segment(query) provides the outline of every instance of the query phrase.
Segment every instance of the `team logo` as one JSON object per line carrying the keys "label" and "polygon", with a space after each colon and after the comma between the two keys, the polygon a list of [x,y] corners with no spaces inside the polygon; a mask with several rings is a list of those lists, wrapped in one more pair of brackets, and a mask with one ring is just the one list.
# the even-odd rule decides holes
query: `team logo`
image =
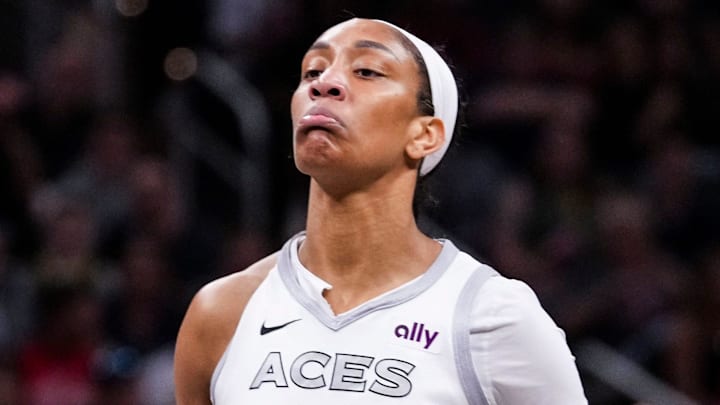
{"label": "team logo", "polygon": [[263,323],[260,330],[260,335],[264,335],[271,332],[276,331],[285,327],[293,323],[302,320],[300,319],[296,319],[279,325],[271,326],[266,326],[264,321]]}
{"label": "team logo", "polygon": [[287,363],[283,359],[280,352],[270,352],[261,365],[249,388],[252,390],[264,388],[288,388],[292,385],[302,389],[328,389],[334,391],[357,392],[369,392],[388,397],[405,397],[412,391],[413,386],[409,377],[416,365],[402,360],[390,358],[377,359],[373,357],[358,354],[340,353],[331,354],[318,351],[310,351],[301,354]]}

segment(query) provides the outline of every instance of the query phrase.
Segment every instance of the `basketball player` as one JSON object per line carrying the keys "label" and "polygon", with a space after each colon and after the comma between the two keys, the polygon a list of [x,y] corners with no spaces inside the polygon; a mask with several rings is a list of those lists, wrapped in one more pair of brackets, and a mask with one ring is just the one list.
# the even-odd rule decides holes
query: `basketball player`
{"label": "basketball player", "polygon": [[302,62],[302,76],[291,102],[295,163],[311,180],[306,230],[290,239],[280,251],[240,272],[207,284],[194,298],[179,332],[175,358],[176,395],[179,405],[210,404],[439,404],[587,404],[573,359],[561,331],[546,314],[527,284],[505,278],[456,248],[451,241],[431,239],[417,228],[411,205],[418,177],[427,174],[440,161],[450,142],[457,113],[457,88],[449,67],[433,49],[418,38],[390,24],[375,20],[353,19],[330,28],[309,48]]}

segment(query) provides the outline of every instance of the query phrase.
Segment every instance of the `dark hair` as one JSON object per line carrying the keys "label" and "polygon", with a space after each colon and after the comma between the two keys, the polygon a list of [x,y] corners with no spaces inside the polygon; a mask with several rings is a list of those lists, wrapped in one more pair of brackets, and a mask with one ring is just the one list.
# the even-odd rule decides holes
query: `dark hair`
{"label": "dark hair", "polygon": [[[393,30],[400,41],[407,50],[411,53],[417,64],[420,80],[420,84],[417,95],[417,100],[418,112],[423,115],[434,116],[434,107],[432,99],[432,91],[426,64],[422,55],[415,45],[404,35],[399,31]],[[437,207],[438,201],[432,194],[429,185],[429,179],[437,170],[442,164],[442,159],[435,168],[429,173],[424,176],[420,176],[420,169],[417,174],[418,178],[413,199],[413,213],[417,219],[420,209]],[[457,142],[460,126],[459,121],[462,104],[460,102],[458,112],[458,121],[455,126],[452,143]],[[460,89],[458,85],[458,94]],[[438,52],[442,53],[440,49]]]}

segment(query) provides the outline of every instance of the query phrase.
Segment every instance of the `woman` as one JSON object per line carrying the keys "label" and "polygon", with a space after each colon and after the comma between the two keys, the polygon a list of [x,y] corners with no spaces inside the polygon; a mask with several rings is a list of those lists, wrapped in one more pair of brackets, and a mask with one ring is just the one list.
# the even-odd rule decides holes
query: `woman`
{"label": "woman", "polygon": [[302,79],[291,100],[295,161],[299,170],[311,177],[306,231],[290,239],[281,251],[240,272],[208,284],[194,297],[179,333],[176,351],[176,389],[178,404],[392,404],[586,404],[574,361],[562,334],[540,306],[533,292],[522,282],[507,279],[458,250],[449,240],[434,240],[418,230],[413,213],[413,197],[418,177],[427,174],[440,160],[449,144],[457,113],[457,90],[450,69],[438,54],[418,38],[390,24],[375,20],[353,19],[330,28],[310,47],[302,62]]}

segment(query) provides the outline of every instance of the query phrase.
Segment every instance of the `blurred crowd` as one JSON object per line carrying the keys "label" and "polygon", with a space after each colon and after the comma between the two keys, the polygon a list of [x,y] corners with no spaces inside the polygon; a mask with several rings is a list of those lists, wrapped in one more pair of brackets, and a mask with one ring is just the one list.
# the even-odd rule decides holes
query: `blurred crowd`
{"label": "blurred crowd", "polygon": [[[296,172],[291,160],[289,99],[298,79],[300,57],[313,39],[329,26],[353,15],[388,19],[443,47],[453,64],[465,99],[462,134],[440,168],[429,179],[431,202],[421,214],[421,223],[437,237],[449,237],[508,276],[527,281],[574,346],[592,338],[606,343],[660,379],[703,404],[720,404],[720,179],[720,5],[708,0],[486,0],[368,2],[303,0],[125,1],[56,0],[23,2],[0,0],[0,404],[172,404],[172,343],[192,294],[207,281],[234,271],[279,248],[284,239],[302,228],[307,180]],[[210,50],[226,59],[262,96],[268,111],[267,183],[269,220],[261,228],[242,222],[226,201],[232,201],[207,167],[190,174],[172,154],[176,134],[159,115],[162,98],[179,90],[195,95],[193,77],[177,81],[164,75],[163,59],[175,47]],[[591,404],[633,403],[587,376],[586,387]],[[213,108],[197,109],[219,135],[239,131]],[[205,187],[191,194],[186,188],[188,174]]]}

